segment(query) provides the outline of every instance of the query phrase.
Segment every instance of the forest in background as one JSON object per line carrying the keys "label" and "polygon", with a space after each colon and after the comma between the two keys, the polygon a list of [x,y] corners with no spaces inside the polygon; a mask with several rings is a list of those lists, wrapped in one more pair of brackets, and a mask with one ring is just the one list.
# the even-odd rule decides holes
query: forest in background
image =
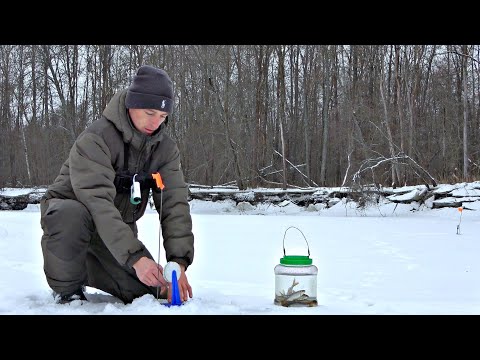
{"label": "forest in background", "polygon": [[480,177],[480,143],[480,45],[0,45],[0,187],[23,187],[48,185],[53,181],[77,136],[91,123],[100,117],[104,108],[116,91],[126,88],[140,65],[148,64],[164,68],[174,81],[175,109],[169,117],[168,130],[179,146],[186,180],[189,184],[216,185],[234,185],[241,189],[260,187],[279,187],[354,186],[373,183],[385,186],[396,186],[474,181]]}

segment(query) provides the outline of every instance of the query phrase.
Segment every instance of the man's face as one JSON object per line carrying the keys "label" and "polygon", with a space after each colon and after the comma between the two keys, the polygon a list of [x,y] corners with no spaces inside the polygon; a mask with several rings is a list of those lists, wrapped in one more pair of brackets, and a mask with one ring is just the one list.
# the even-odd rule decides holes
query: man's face
{"label": "man's face", "polygon": [[151,135],[154,131],[158,129],[160,125],[164,122],[168,114],[169,113],[154,109],[129,109],[129,113],[133,123],[137,130],[146,135]]}

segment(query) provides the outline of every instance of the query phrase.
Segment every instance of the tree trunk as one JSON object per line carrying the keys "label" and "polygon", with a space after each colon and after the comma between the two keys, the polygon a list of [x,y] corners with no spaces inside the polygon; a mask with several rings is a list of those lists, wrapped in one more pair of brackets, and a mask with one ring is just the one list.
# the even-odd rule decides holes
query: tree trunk
{"label": "tree trunk", "polygon": [[388,114],[387,104],[383,88],[383,77],[384,76],[380,75],[380,93],[384,111],[384,121],[385,127],[387,134],[388,146],[391,158],[393,159],[392,162],[391,174],[392,178],[392,185],[394,187],[400,183],[398,166],[396,160],[394,160],[395,156],[395,147],[391,130]]}
{"label": "tree trunk", "polygon": [[462,65],[463,94],[463,180],[468,181],[469,172],[468,169],[468,114],[468,59],[468,50],[467,45],[463,45],[462,50],[463,50]]}
{"label": "tree trunk", "polygon": [[277,46],[278,64],[277,92],[278,106],[278,120],[280,129],[280,133],[282,152],[283,186],[284,191],[287,187],[286,159],[286,152],[284,135],[284,131],[285,105],[285,51],[285,46]]}

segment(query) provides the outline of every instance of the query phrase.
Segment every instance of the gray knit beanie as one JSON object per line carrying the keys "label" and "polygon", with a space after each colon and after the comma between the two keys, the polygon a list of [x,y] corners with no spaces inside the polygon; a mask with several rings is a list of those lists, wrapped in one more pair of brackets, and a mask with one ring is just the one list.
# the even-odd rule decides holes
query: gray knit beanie
{"label": "gray knit beanie", "polygon": [[131,84],[128,89],[125,101],[126,108],[155,109],[171,113],[173,108],[173,85],[171,80],[167,73],[163,70],[149,65],[142,65],[137,71]]}

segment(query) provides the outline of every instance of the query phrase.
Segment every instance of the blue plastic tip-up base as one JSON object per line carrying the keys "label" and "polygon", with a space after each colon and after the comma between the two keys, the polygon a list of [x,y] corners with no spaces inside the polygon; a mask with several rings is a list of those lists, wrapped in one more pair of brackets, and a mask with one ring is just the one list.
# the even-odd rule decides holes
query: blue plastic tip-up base
{"label": "blue plastic tip-up base", "polygon": [[178,287],[178,283],[177,279],[176,272],[174,269],[172,272],[172,299],[171,303],[163,303],[164,305],[169,307],[172,306],[177,306],[182,305],[182,302],[180,298],[180,295]]}

